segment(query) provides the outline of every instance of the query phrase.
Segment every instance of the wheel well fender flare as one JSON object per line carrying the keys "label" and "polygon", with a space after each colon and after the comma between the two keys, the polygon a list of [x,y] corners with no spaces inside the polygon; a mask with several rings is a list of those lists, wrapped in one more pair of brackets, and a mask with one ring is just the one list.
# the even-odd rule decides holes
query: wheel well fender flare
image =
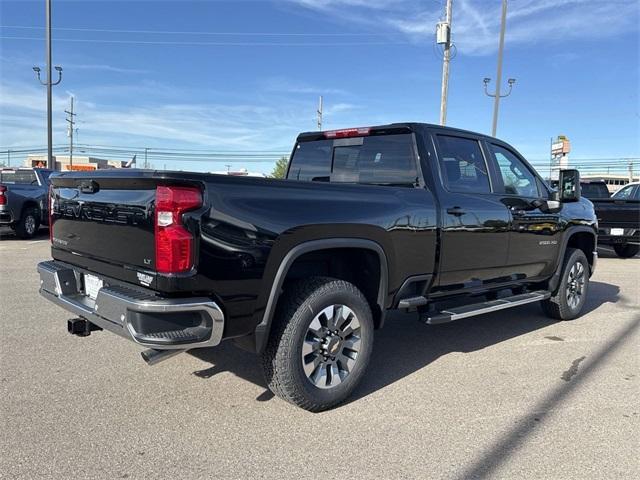
{"label": "wheel well fender flare", "polygon": [[549,282],[549,289],[551,292],[555,292],[559,286],[560,280],[562,275],[563,263],[569,241],[572,236],[579,233],[587,233],[593,236],[594,244],[594,251],[597,246],[597,235],[592,227],[584,226],[573,226],[566,230],[565,234],[562,239],[560,247],[558,251],[558,257],[556,261],[556,268],[554,273]]}
{"label": "wheel well fender flare", "polygon": [[25,212],[27,209],[34,208],[39,211],[40,209],[41,211],[41,207],[38,202],[32,199],[29,199],[24,202],[21,208],[21,214]]}
{"label": "wheel well fender flare", "polygon": [[255,344],[257,352],[262,352],[266,344],[282,286],[289,270],[297,258],[307,253],[337,248],[354,248],[371,250],[377,254],[380,262],[380,277],[376,302],[382,314],[386,311],[385,304],[388,288],[388,266],[387,257],[382,247],[376,242],[372,240],[356,238],[331,238],[308,241],[297,245],[287,252],[279,265],[272,284],[262,321],[255,328]]}

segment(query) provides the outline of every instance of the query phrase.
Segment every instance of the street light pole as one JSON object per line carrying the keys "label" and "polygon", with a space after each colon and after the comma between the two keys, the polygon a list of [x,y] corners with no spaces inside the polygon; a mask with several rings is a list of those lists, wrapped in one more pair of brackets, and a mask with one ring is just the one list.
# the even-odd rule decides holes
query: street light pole
{"label": "street light pole", "polygon": [[[45,83],[40,79],[40,68],[36,66],[33,69],[40,83],[47,86],[47,142],[48,168],[52,168],[53,163],[52,144],[52,86],[59,84],[62,76],[62,69],[59,65],[54,67],[58,74],[58,80],[52,83],[52,56],[51,33],[51,0],[45,0],[46,20],[46,62],[47,78]],[[53,169],[56,169],[54,164]]]}
{"label": "street light pole", "polygon": [[494,97],[494,107],[492,127],[492,136],[496,136],[499,106],[502,71],[504,40],[506,25],[507,0],[502,0],[502,4],[501,27],[500,34],[496,80],[496,91]]}

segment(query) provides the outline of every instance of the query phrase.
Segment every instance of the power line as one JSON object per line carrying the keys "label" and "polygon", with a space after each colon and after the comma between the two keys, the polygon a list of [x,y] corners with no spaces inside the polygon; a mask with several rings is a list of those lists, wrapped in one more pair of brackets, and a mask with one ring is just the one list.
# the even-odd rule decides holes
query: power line
{"label": "power line", "polygon": [[[125,30],[115,29],[83,28],[56,27],[52,30],[76,32],[120,33],[142,34],[177,35],[199,35],[222,36],[280,36],[303,37],[376,37],[401,36],[400,34],[388,33],[360,33],[338,32],[222,32],[200,31],[173,31],[151,30]],[[45,27],[33,26],[24,26],[0,25],[0,28],[15,29],[41,30]]]}
{"label": "power line", "polygon": [[[321,47],[344,46],[377,46],[400,45],[413,45],[414,43],[406,41],[404,42],[307,42],[209,42],[187,41],[183,42],[173,41],[150,41],[128,40],[91,39],[56,38],[56,42],[89,43],[112,44],[160,45],[193,46],[235,46],[239,47],[252,46],[262,46],[269,47],[273,46],[292,47]],[[0,39],[13,40],[41,41],[41,38],[33,37],[0,36]]]}

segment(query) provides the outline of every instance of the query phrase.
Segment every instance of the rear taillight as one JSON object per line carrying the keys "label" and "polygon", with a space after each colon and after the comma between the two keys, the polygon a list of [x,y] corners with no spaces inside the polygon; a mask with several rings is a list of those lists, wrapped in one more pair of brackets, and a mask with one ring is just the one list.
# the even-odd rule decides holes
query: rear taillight
{"label": "rear taillight", "polygon": [[0,185],[0,205],[6,205],[7,203],[7,198],[6,193],[7,189],[6,186],[2,185]]}
{"label": "rear taillight", "polygon": [[163,273],[176,273],[188,271],[193,267],[193,236],[185,227],[182,222],[182,213],[202,206],[202,196],[199,189],[191,187],[165,186],[157,186],[156,193],[155,229],[156,256],[156,271]]}

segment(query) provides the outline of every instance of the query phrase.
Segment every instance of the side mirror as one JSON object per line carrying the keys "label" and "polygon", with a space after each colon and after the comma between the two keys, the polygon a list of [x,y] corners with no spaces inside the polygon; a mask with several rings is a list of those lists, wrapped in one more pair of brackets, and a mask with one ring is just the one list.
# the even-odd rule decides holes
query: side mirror
{"label": "side mirror", "polygon": [[561,170],[559,173],[559,179],[558,190],[559,196],[558,200],[562,202],[576,202],[580,200],[581,196],[580,175],[578,170],[572,169],[570,170]]}

